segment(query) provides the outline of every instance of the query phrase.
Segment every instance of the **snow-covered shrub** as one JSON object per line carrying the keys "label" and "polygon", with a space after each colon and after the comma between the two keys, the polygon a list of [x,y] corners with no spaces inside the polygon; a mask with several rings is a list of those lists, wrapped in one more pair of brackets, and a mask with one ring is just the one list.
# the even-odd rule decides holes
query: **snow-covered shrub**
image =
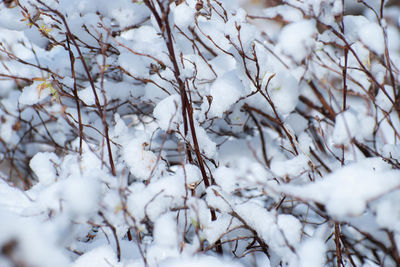
{"label": "snow-covered shrub", "polygon": [[381,1],[292,0],[282,1],[266,1],[267,5],[254,8],[254,4],[230,0],[7,0],[0,3],[0,250],[0,266],[331,266],[399,266],[400,202],[400,7]]}

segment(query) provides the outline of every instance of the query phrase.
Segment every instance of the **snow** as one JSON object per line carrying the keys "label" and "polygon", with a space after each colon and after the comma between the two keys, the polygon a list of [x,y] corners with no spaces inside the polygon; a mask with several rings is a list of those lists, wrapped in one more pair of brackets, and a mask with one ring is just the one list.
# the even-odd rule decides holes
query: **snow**
{"label": "snow", "polygon": [[302,20],[290,24],[284,27],[279,38],[279,46],[283,53],[293,58],[296,62],[300,62],[305,59],[310,52],[314,45],[313,37],[316,33],[315,22],[311,20]]}
{"label": "snow", "polygon": [[347,37],[349,41],[353,42],[357,40],[359,35],[358,34],[359,31],[361,27],[368,23],[368,20],[363,16],[358,16],[348,15],[343,18],[343,19],[345,30],[346,37]]}
{"label": "snow", "polygon": [[351,142],[352,138],[356,136],[359,132],[360,128],[359,127],[359,122],[356,116],[352,110],[348,110],[336,116],[336,120],[335,127],[333,133],[333,142],[336,144],[348,144]]}
{"label": "snow", "polygon": [[214,178],[216,182],[224,191],[229,192],[233,192],[236,188],[236,181],[235,176],[236,178],[236,173],[234,169],[228,168],[224,166],[220,166],[222,167],[217,168],[214,174]]}
{"label": "snow", "polygon": [[23,17],[21,13],[18,9],[14,8],[6,8],[2,2],[0,5],[0,28],[4,28],[9,30],[20,31],[21,31],[27,28],[27,23],[23,21],[20,21],[24,18]]}
{"label": "snow", "polygon": [[57,178],[57,175],[56,166],[60,164],[60,161],[55,153],[47,152],[39,152],[31,159],[30,164],[30,168],[34,171],[36,175],[39,179],[40,183],[44,185],[49,185],[55,182]]}
{"label": "snow", "polygon": [[299,21],[303,18],[302,17],[301,11],[295,8],[288,6],[274,6],[276,7],[272,7],[264,9],[263,12],[264,15],[270,18],[273,18],[277,16],[281,16],[284,20],[292,22]]}
{"label": "snow", "polygon": [[212,141],[210,137],[208,136],[206,131],[201,127],[195,124],[196,136],[197,137],[200,149],[208,158],[212,158],[216,156],[217,150],[216,143]]}
{"label": "snow", "polygon": [[[276,108],[279,114],[286,115],[294,110],[298,102],[299,91],[298,88],[298,84],[296,80],[290,73],[286,72],[279,72],[271,79],[267,89],[270,97]],[[266,86],[268,80],[271,76],[266,74],[263,81],[263,86]]]}
{"label": "snow", "polygon": [[92,266],[107,267],[111,265],[114,266],[122,266],[122,264],[118,263],[116,254],[110,246],[102,246],[94,249],[86,253],[78,258],[71,266],[72,267],[81,267]]}
{"label": "snow", "polygon": [[183,168],[179,168],[176,172],[177,175],[185,177],[187,185],[188,184],[193,184],[198,183],[202,180],[201,173],[199,169],[196,165],[188,164],[186,164],[181,167]]}
{"label": "snow", "polygon": [[[285,243],[285,239],[288,239],[297,243],[301,228],[297,219],[293,217],[282,217],[277,221],[274,212],[269,212],[257,204],[251,203],[244,203],[246,204],[236,205],[235,210],[239,216],[244,219],[249,226],[257,232],[266,244],[271,244],[271,249],[283,258],[289,260],[293,256],[290,250]],[[278,227],[285,225],[285,224],[294,227],[290,230],[282,230]],[[280,219],[280,225],[278,224]]]}
{"label": "snow", "polygon": [[154,241],[157,245],[165,247],[177,248],[179,244],[177,224],[175,217],[173,213],[168,213],[162,215],[156,220],[154,228]]}
{"label": "snow", "polygon": [[62,198],[65,202],[67,211],[70,212],[77,220],[81,217],[85,218],[85,215],[95,213],[98,207],[100,188],[98,180],[93,178],[82,178],[74,177],[69,179],[63,183]]}
{"label": "snow", "polygon": [[220,77],[222,76],[226,73],[232,71],[234,71],[236,67],[236,62],[234,58],[229,55],[223,54],[219,54],[221,55],[218,55],[210,61],[210,63],[217,74],[219,78]]}
{"label": "snow", "polygon": [[291,215],[286,214],[282,214],[278,216],[277,220],[277,224],[280,229],[283,233],[285,237],[285,238],[289,243],[293,245],[297,245],[300,241],[302,226],[299,220],[295,217]]}
{"label": "snow", "polygon": [[[85,89],[79,91],[78,94],[79,97],[85,104],[90,105],[95,105],[95,99],[92,87],[91,86],[84,88]],[[100,96],[102,95],[102,94],[100,89],[96,88],[95,91],[98,97],[99,95],[99,103],[102,105],[104,105],[104,98]]]}
{"label": "snow", "polygon": [[395,170],[391,170],[390,167],[378,158],[369,158],[359,162],[351,164],[336,171],[324,177],[324,180],[319,181],[302,186],[286,185],[281,186],[281,190],[291,195],[317,202],[326,206],[329,213],[333,216],[340,218],[347,216],[359,216],[363,214],[369,202],[397,188],[400,184],[400,172]]}
{"label": "snow", "polygon": [[[47,46],[49,42],[48,42],[47,38],[44,37],[40,31],[36,28],[30,27],[32,28],[26,28],[24,31],[24,35],[34,44],[39,47],[43,49]],[[42,27],[46,29],[50,29],[50,26],[47,25],[42,22],[41,23],[39,22]]]}
{"label": "snow", "polygon": [[376,212],[377,216],[376,220],[379,225],[397,232],[400,230],[400,210],[397,204],[400,196],[398,192],[394,192],[379,200],[376,204],[374,208]]}
{"label": "snow", "polygon": [[195,9],[194,9],[190,7],[184,2],[180,4],[173,10],[173,12],[175,25],[182,29],[182,30],[186,27],[191,25],[193,23],[193,19],[195,14]]}
{"label": "snow", "polygon": [[179,94],[174,94],[165,98],[157,104],[153,112],[153,114],[157,121],[161,129],[166,130],[177,127],[175,125],[182,123],[182,115],[180,111],[181,107],[182,107],[181,102],[181,98]]}
{"label": "snow", "polygon": [[210,244],[213,244],[231,229],[240,225],[238,221],[236,220],[235,219],[232,223],[232,218],[229,217],[231,216],[222,216],[218,218],[218,221],[212,221],[205,225],[203,230],[202,232],[207,240]]}
{"label": "snow", "polygon": [[388,47],[389,51],[395,51],[399,49],[400,47],[400,34],[396,29],[395,27],[390,26],[389,25],[387,29]]}
{"label": "snow", "polygon": [[126,146],[123,151],[123,156],[125,161],[130,168],[131,173],[136,177],[144,180],[149,179],[153,171],[153,169],[157,167],[157,156],[151,151],[146,150],[147,143],[144,138],[138,138],[130,141]]}
{"label": "snow", "polygon": [[385,45],[384,37],[382,28],[376,23],[367,23],[367,24],[360,27],[359,35],[361,42],[365,44],[366,46],[379,55],[381,55],[384,53]]}
{"label": "snow", "polygon": [[384,53],[385,45],[383,30],[380,25],[374,22],[368,21],[368,19],[363,16],[351,16],[349,15],[344,17],[344,24],[346,37],[348,37],[350,42],[354,42],[358,39],[366,46],[379,55],[381,55]]}
{"label": "snow", "polygon": [[147,60],[142,56],[133,54],[134,53],[126,52],[122,52],[118,59],[120,65],[133,76],[139,78],[143,78],[147,76],[148,72],[147,65],[149,65]]}
{"label": "snow", "polygon": [[[155,83],[147,83],[144,87],[144,100],[154,101],[158,102],[168,96],[176,92],[173,88],[170,83],[161,78],[157,75],[153,76],[155,77],[151,77],[154,79]],[[168,69],[159,73],[164,77],[168,77],[173,73],[169,73]]]}
{"label": "snow", "polygon": [[2,197],[0,200],[1,207],[5,210],[11,211],[17,213],[21,213],[28,207],[30,203],[30,199],[29,198],[23,191],[11,186],[1,179],[0,182],[0,194]]}
{"label": "snow", "polygon": [[316,238],[313,238],[308,240],[304,242],[300,248],[298,253],[300,258],[299,261],[298,266],[303,267],[317,267],[324,266],[325,264],[325,260],[326,246],[322,239],[320,240]]}
{"label": "snow", "polygon": [[[47,227],[42,224],[38,221],[32,218],[26,218],[20,217],[1,208],[0,213],[1,218],[0,225],[1,230],[0,233],[0,243],[5,244],[11,244],[15,242],[15,248],[9,253],[12,253],[12,257],[19,259],[19,255],[24,255],[23,260],[33,266],[41,266],[45,267],[56,266],[68,266],[69,261],[64,251],[63,251],[56,246],[56,241]],[[4,257],[0,257],[0,263],[4,264]],[[53,255],[50,258],[49,255]]]}
{"label": "snow", "polygon": [[35,81],[30,85],[25,87],[22,92],[18,100],[18,102],[22,105],[33,105],[38,103],[46,98],[50,95],[50,90],[47,88],[42,89],[44,90],[40,90],[41,86],[44,82],[45,81]]}
{"label": "snow", "polygon": [[[148,187],[144,188],[142,184],[133,185],[130,191],[132,192],[128,198],[128,211],[140,221],[147,215],[152,220],[154,220],[167,211],[171,207],[177,207],[183,204],[184,197],[185,195],[184,178],[178,175],[163,177],[163,178],[149,185]],[[172,198],[171,196],[176,196],[176,198]]]}
{"label": "snow", "polygon": [[384,86],[385,92],[382,91],[384,90],[379,90],[377,95],[376,98],[376,102],[378,106],[382,109],[387,112],[389,112],[391,107],[392,107],[392,102],[395,98],[394,97],[394,92],[392,86],[386,85]]}
{"label": "snow", "polygon": [[298,135],[299,135],[306,129],[308,125],[308,121],[303,117],[300,115],[296,113],[291,113],[286,119],[285,123],[286,123],[293,129],[295,134]]}
{"label": "snow", "polygon": [[[111,17],[115,19],[119,23],[120,27],[129,27],[130,25],[134,25],[139,23],[145,19],[150,13],[148,9],[144,5],[139,2],[134,2],[130,3],[129,8],[126,7],[127,3],[119,0],[117,4],[115,2],[111,4],[108,0],[104,2],[111,5],[110,13]],[[109,6],[103,4],[99,6],[107,10]]]}
{"label": "snow", "polygon": [[206,201],[209,206],[214,208],[219,211],[228,213],[232,211],[232,208],[229,203],[230,203],[230,196],[221,191],[219,187],[213,186],[209,186],[206,191],[207,193],[206,197]]}
{"label": "snow", "polygon": [[18,122],[16,118],[15,117],[4,114],[2,117],[3,119],[2,123],[0,125],[0,137],[5,141],[10,143],[15,144],[18,142],[18,138],[16,138],[15,134],[14,127]]}
{"label": "snow", "polygon": [[309,168],[308,164],[309,160],[307,156],[303,154],[301,154],[289,160],[276,160],[272,161],[271,165],[271,169],[274,173],[280,177],[297,177],[303,172],[309,169]]}
{"label": "snow", "polygon": [[211,106],[209,112],[210,116],[221,117],[223,113],[229,109],[243,94],[244,89],[242,83],[236,75],[235,70],[230,72],[226,73],[222,76],[217,78],[217,79],[212,85],[210,89],[210,96],[212,97],[212,101]]}
{"label": "snow", "polygon": [[159,266],[162,267],[183,267],[187,266],[196,267],[201,267],[205,266],[212,267],[239,267],[244,266],[238,263],[232,262],[228,260],[221,260],[214,257],[208,256],[203,256],[199,257],[195,257],[166,260]]}
{"label": "snow", "polygon": [[315,147],[313,143],[313,141],[309,134],[308,134],[305,132],[304,132],[300,134],[298,138],[298,144],[301,151],[303,153],[307,155],[309,155],[309,151],[310,149],[314,149]]}

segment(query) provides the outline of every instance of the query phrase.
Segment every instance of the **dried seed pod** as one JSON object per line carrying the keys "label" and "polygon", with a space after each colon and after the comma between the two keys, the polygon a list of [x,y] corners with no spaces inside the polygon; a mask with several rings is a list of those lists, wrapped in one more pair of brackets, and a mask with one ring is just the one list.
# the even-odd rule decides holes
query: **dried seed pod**
{"label": "dried seed pod", "polygon": [[203,7],[203,2],[204,1],[201,0],[197,1],[197,2],[195,7],[197,11],[200,11]]}
{"label": "dried seed pod", "polygon": [[4,5],[8,8],[11,8],[15,6],[12,4],[16,4],[15,1],[16,0],[3,0]]}

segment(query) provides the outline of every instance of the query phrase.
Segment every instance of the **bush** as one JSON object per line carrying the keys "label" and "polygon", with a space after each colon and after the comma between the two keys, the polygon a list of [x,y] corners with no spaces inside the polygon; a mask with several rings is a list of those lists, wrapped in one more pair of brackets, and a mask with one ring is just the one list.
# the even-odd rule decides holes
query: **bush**
{"label": "bush", "polygon": [[7,0],[0,3],[0,151],[1,155],[0,190],[0,266],[351,266],[395,266],[400,264],[398,244],[400,236],[400,81],[400,6],[382,1],[353,1],[343,6],[344,1],[266,1],[267,8],[248,3],[249,15],[236,0],[132,0]]}

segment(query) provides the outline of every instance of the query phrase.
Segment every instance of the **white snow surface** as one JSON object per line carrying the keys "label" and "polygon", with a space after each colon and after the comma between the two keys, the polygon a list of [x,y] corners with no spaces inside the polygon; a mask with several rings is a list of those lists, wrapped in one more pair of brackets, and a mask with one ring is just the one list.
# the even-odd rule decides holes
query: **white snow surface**
{"label": "white snow surface", "polygon": [[324,266],[325,264],[325,257],[324,255],[326,251],[326,247],[325,243],[321,240],[317,239],[311,239],[306,241],[302,244],[302,245],[299,250],[299,257],[300,257],[299,261],[298,266],[303,267],[317,267]]}
{"label": "white snow surface", "polygon": [[181,98],[179,94],[174,94],[167,97],[158,103],[153,112],[153,114],[157,121],[161,129],[166,130],[172,128],[176,128],[176,124],[182,123],[182,115],[180,111],[181,107],[182,107],[181,102]]}
{"label": "white snow surface", "polygon": [[244,90],[243,86],[235,71],[230,72],[226,73],[221,77],[217,78],[217,79],[212,85],[210,89],[210,94],[212,98],[211,108],[209,112],[210,116],[221,117],[223,113],[229,109],[242,95],[243,97]]}
{"label": "white snow surface", "polygon": [[115,253],[111,247],[109,246],[102,246],[94,249],[86,253],[78,258],[71,266],[72,267],[77,267],[96,266],[103,267],[110,266],[111,263],[114,266],[122,266],[122,264],[118,263],[117,257]]}
{"label": "white snow surface", "polygon": [[19,9],[5,8],[4,3],[0,3],[0,27],[5,29],[19,31],[23,30],[27,28],[27,23],[23,21],[21,21],[23,18],[22,14],[17,10]]}
{"label": "white snow surface", "polygon": [[[279,72],[271,79],[267,89],[270,97],[276,108],[278,113],[284,115],[288,114],[294,110],[298,102],[299,92],[299,88],[298,83],[293,75],[288,72]],[[266,74],[263,81],[263,86],[266,86],[268,79],[272,76]]]}
{"label": "white snow surface", "polygon": [[369,23],[361,27],[359,32],[360,40],[369,48],[376,53],[380,55],[384,54],[385,44],[382,28],[376,23]]}
{"label": "white snow surface", "polygon": [[32,85],[28,86],[27,86],[23,89],[22,93],[19,98],[19,103],[23,105],[32,105],[37,103],[44,99],[50,95],[50,90],[47,88],[42,89],[44,90],[40,90],[41,85],[45,82],[42,81],[35,81]]}
{"label": "white snow surface", "polygon": [[39,180],[41,184],[46,185],[52,184],[56,179],[56,171],[55,166],[59,164],[60,162],[57,155],[55,153],[45,152],[39,152],[31,159],[30,163],[30,167],[35,173],[40,180]]}
{"label": "white snow surface", "polygon": [[175,25],[182,29],[185,27],[189,26],[193,23],[193,19],[195,14],[195,9],[194,9],[189,6],[184,2],[180,4],[173,10],[173,12]]}
{"label": "white snow surface", "polygon": [[202,256],[204,257],[186,258],[185,258],[169,260],[164,261],[160,266],[163,267],[183,267],[187,266],[196,267],[201,267],[205,266],[210,267],[242,267],[243,265],[228,260],[218,259],[214,257],[206,256]]}
{"label": "white snow surface", "polygon": [[378,158],[370,158],[347,166],[339,169],[328,175],[322,180],[302,186],[288,185],[281,186],[281,190],[293,196],[302,198],[317,202],[324,205],[327,209],[329,213],[338,218],[342,218],[346,216],[359,216],[363,214],[369,202],[374,200],[391,191],[397,189],[400,185],[400,172],[395,170],[391,170],[389,165],[388,165]]}
{"label": "white snow surface", "polygon": [[293,58],[295,61],[300,62],[305,59],[310,52],[314,45],[314,41],[313,37],[316,33],[315,22],[311,20],[302,20],[292,23],[291,23],[283,28],[279,40],[279,46],[283,53]]}
{"label": "white snow surface", "polygon": [[153,172],[157,170],[157,155],[151,151],[147,150],[148,143],[146,142],[147,140],[143,137],[139,137],[141,138],[134,139],[125,145],[123,152],[123,156],[125,161],[130,168],[131,173],[136,177],[144,180],[149,179]]}

